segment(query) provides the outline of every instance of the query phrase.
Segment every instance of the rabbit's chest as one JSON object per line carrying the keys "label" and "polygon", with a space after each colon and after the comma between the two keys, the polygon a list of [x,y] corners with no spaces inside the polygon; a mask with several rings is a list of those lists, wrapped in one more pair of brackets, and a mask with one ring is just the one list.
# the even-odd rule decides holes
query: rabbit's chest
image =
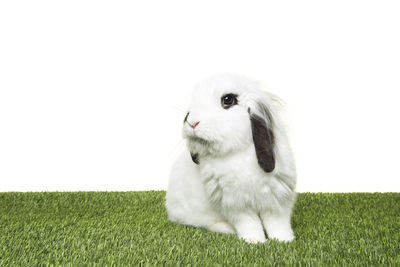
{"label": "rabbit's chest", "polygon": [[265,201],[266,196],[270,190],[268,183],[268,178],[265,172],[260,169],[254,156],[250,153],[246,154],[242,154],[241,157],[230,157],[218,159],[215,159],[203,162],[200,167],[200,175],[207,195],[210,201],[218,206],[227,206],[234,207],[241,205],[251,206],[257,209],[261,208],[259,205]]}

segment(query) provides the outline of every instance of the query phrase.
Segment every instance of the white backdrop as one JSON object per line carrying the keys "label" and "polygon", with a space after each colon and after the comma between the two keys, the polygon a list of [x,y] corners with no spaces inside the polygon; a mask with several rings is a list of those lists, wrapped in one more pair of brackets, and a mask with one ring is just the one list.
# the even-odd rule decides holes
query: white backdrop
{"label": "white backdrop", "polygon": [[399,153],[400,149],[399,103],[400,77],[400,5],[398,1],[213,1],[80,1],[1,1],[0,6],[0,191],[139,190],[166,189],[169,167],[183,144],[180,135],[180,129],[191,89],[196,81],[214,73],[231,72],[247,75],[265,83],[269,90],[281,96],[290,107],[293,141],[298,167],[298,191],[400,191]]}

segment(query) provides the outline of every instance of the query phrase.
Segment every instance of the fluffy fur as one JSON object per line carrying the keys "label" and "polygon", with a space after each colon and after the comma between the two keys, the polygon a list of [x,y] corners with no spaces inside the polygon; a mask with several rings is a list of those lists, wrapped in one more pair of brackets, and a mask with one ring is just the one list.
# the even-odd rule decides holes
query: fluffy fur
{"label": "fluffy fur", "polygon": [[[261,90],[259,84],[244,77],[233,75],[217,75],[201,82],[195,87],[189,109],[183,125],[183,136],[187,142],[187,148],[176,161],[172,168],[166,198],[166,206],[169,219],[180,224],[206,228],[212,231],[224,233],[234,233],[249,243],[266,242],[264,229],[269,237],[284,241],[291,241],[294,237],[290,222],[292,208],[295,201],[295,189],[296,177],[295,166],[291,150],[279,112],[280,103],[277,97]],[[221,105],[221,98],[227,94],[233,94],[237,96],[238,103],[225,110]],[[258,143],[268,139],[263,147]],[[191,127],[197,122],[199,122],[195,128]]]}

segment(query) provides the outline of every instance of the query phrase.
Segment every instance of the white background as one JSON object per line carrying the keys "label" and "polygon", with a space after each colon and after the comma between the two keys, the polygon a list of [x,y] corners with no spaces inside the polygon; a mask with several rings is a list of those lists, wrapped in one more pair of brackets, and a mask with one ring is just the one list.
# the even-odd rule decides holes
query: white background
{"label": "white background", "polygon": [[214,73],[229,72],[243,74],[264,82],[269,90],[281,96],[290,108],[293,141],[298,167],[298,191],[400,191],[399,153],[400,149],[400,92],[400,5],[398,1],[214,1],[78,1],[1,1],[0,7],[0,191],[138,190],[165,189],[170,166],[183,144],[179,133],[191,89],[196,81]]}

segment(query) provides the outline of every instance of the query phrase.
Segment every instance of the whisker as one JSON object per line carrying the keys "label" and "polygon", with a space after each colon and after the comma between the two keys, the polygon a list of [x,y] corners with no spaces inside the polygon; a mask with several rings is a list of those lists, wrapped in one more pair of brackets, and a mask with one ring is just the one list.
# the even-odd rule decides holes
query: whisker
{"label": "whisker", "polygon": [[183,114],[186,114],[187,112],[188,111],[184,109],[176,106],[170,106],[168,107],[175,111],[177,111]]}

